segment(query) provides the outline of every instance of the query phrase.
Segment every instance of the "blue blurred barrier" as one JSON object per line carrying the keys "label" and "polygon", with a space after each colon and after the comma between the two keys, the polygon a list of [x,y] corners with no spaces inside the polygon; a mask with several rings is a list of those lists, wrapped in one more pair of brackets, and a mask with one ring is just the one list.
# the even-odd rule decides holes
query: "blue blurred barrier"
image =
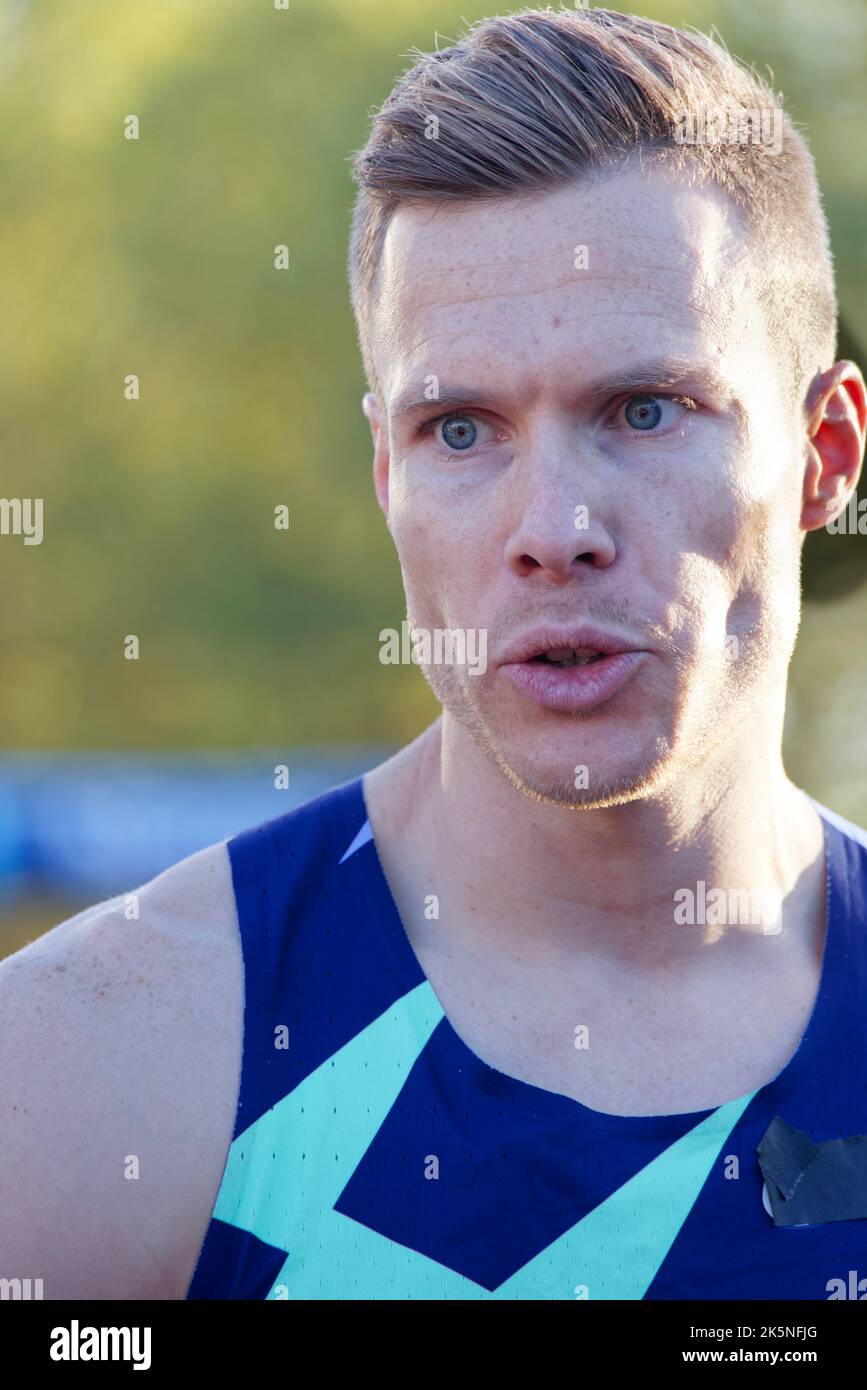
{"label": "blue blurred barrier", "polygon": [[[7,755],[0,757],[0,899],[6,902],[19,896],[46,891],[75,898],[98,900],[137,886],[201,848],[294,808],[329,787],[362,773],[392,751],[380,749],[333,749],[300,753],[260,751],[238,755],[143,754]],[[276,788],[275,767],[288,767],[285,790]]]}

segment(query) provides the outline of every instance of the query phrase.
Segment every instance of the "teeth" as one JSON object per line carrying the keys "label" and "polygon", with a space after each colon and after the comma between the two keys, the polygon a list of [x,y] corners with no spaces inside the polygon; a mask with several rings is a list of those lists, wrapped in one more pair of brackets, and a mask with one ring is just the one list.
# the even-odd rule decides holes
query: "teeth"
{"label": "teeth", "polygon": [[545,654],[548,662],[564,668],[580,665],[587,665],[601,658],[601,653],[592,652],[585,649],[556,649]]}

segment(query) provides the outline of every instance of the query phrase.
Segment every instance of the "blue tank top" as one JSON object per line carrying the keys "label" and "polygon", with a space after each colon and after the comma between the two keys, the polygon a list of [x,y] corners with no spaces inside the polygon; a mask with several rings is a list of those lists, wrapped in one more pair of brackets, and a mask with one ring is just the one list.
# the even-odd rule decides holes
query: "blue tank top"
{"label": "blue tank top", "polygon": [[445,1015],[409,943],[377,854],[359,777],[228,841],[245,968],[243,1058],[235,1128],[222,1179],[187,1299],[828,1299],[833,1280],[867,1279],[867,1221],[850,1219],[787,1227],[773,1224],[756,1148],[775,1117],[819,1142],[867,1133],[867,835],[818,803],[825,836],[827,926],[819,992],[805,1034],[793,1057],[771,1084],[713,1109],[663,1116],[615,1116],[509,1076],[482,1062],[459,1037]]}

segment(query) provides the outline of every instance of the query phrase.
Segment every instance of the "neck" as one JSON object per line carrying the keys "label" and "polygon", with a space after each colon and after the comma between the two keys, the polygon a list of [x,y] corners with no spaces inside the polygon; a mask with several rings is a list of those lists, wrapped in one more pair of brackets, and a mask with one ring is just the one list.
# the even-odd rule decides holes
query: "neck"
{"label": "neck", "polygon": [[502,944],[541,952],[588,948],[651,960],[683,956],[731,931],[755,935],[756,926],[735,921],[721,927],[687,929],[675,916],[676,893],[697,888],[756,891],[775,895],[782,904],[784,933],[790,940],[797,923],[805,940],[824,900],[823,823],[810,801],[786,776],[778,746],[758,737],[734,759],[728,743],[724,768],[707,759],[672,790],[603,809],[572,808],[541,802],[514,787],[504,773],[481,751],[469,733],[446,712],[406,751],[411,754],[406,812],[433,862],[489,939],[493,930]]}

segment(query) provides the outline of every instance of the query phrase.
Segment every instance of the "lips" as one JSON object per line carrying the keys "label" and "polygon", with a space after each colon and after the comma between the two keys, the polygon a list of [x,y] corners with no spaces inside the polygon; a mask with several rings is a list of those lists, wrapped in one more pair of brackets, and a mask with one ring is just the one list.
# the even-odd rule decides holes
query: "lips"
{"label": "lips", "polygon": [[636,672],[647,655],[646,651],[610,633],[583,626],[576,628],[540,628],[523,635],[506,652],[500,664],[503,672],[520,692],[545,708],[567,712],[586,711],[612,698]]}

